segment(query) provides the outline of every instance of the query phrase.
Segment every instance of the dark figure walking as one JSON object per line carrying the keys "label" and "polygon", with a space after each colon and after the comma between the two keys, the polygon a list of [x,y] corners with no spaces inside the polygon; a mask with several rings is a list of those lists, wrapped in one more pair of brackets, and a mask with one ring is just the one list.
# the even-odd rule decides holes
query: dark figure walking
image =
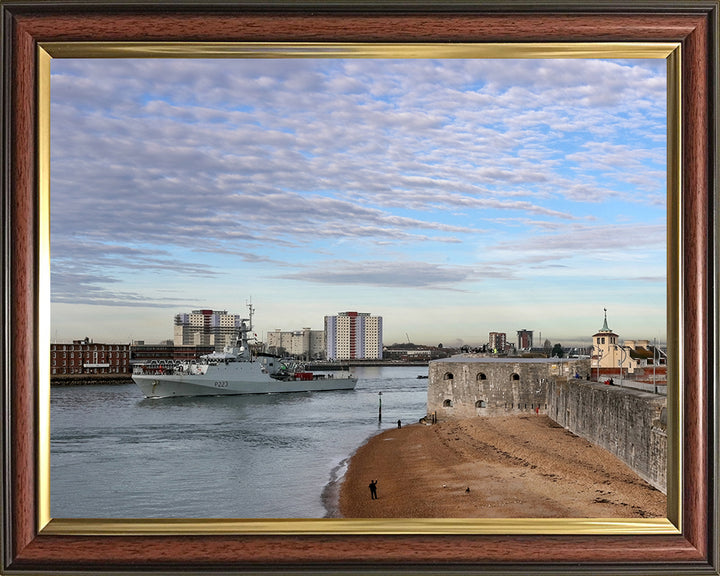
{"label": "dark figure walking", "polygon": [[401,420],[398,420],[397,423],[398,430],[399,429],[401,428]]}
{"label": "dark figure walking", "polygon": [[373,480],[369,485],[370,490],[371,494],[371,499],[377,499],[377,480]]}

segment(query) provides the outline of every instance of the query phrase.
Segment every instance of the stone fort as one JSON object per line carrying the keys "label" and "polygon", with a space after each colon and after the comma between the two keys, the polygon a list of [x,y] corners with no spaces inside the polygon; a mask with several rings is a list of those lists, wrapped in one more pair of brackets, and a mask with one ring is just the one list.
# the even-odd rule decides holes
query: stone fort
{"label": "stone fort", "polygon": [[606,449],[626,463],[641,477],[659,490],[666,492],[667,446],[666,397],[654,393],[590,381],[590,360],[571,358],[497,358],[460,356],[430,362],[427,407],[429,420],[522,414],[545,414],[564,428]]}

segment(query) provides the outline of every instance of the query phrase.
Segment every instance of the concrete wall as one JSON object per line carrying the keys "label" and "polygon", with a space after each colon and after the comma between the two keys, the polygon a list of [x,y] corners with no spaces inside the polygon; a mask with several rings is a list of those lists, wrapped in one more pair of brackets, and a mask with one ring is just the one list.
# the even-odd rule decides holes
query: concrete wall
{"label": "concrete wall", "polygon": [[604,448],[626,463],[644,479],[661,491],[666,492],[667,450],[666,411],[666,398],[649,392],[572,380],[556,380],[550,384],[548,394],[549,405],[548,414],[554,421],[576,434],[583,437]]}

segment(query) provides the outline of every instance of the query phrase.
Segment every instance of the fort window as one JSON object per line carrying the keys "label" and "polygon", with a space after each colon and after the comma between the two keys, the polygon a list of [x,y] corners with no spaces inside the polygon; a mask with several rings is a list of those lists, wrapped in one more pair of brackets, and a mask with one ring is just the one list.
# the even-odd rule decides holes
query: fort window
{"label": "fort window", "polygon": [[452,380],[454,377],[452,373],[448,372],[444,374],[443,379],[446,380]]}
{"label": "fort window", "polygon": [[520,378],[519,374],[515,373],[514,372],[511,376],[511,380],[516,381],[520,380]]}
{"label": "fort window", "polygon": [[452,407],[452,401],[449,399],[445,399],[443,402],[443,407]]}
{"label": "fort window", "polygon": [[483,400],[478,400],[477,402],[476,400],[475,407],[478,408],[486,408],[486,402]]}
{"label": "fort window", "polygon": [[479,373],[477,376],[477,380],[485,380],[487,379],[485,374],[483,373]]}

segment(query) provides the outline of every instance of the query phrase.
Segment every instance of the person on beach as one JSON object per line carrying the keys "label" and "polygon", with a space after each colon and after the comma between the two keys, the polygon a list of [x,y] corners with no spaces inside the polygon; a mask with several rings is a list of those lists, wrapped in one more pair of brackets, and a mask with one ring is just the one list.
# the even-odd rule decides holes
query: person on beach
{"label": "person on beach", "polygon": [[371,494],[371,499],[377,499],[377,480],[372,480],[369,486]]}
{"label": "person on beach", "polygon": [[397,426],[399,430],[401,427],[401,421],[400,418],[397,422]]}

